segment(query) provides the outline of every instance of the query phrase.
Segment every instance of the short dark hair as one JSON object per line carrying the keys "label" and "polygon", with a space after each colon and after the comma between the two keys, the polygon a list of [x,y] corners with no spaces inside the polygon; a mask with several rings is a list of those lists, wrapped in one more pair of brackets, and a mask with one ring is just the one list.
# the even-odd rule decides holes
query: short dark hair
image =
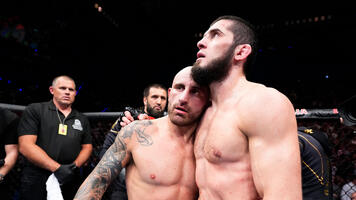
{"label": "short dark hair", "polygon": [[75,83],[74,79],[69,76],[65,75],[61,75],[56,77],[55,77],[52,82],[52,86],[55,86],[57,81],[59,78],[63,78],[73,81],[74,83],[75,85]]}
{"label": "short dark hair", "polygon": [[257,48],[258,42],[257,35],[252,24],[249,22],[239,17],[230,15],[225,15],[219,17],[211,23],[210,27],[218,21],[223,20],[228,20],[233,22],[233,23],[229,28],[229,30],[233,33],[234,37],[233,47],[235,47],[241,44],[248,44],[252,47],[252,51],[247,60],[244,67],[244,71],[245,75],[249,74],[251,70],[251,66],[255,60],[257,52]]}
{"label": "short dark hair", "polygon": [[167,88],[161,84],[155,83],[149,85],[144,89],[143,94],[144,97],[148,97],[150,89],[153,88],[161,88],[165,90],[167,93]]}

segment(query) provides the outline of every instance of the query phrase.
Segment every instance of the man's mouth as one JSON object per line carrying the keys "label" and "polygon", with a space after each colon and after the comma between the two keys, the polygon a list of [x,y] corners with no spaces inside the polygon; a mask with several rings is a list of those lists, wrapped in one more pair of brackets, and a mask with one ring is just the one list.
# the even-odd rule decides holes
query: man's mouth
{"label": "man's mouth", "polygon": [[188,112],[185,108],[178,106],[174,108],[179,112],[177,113],[187,113]]}
{"label": "man's mouth", "polygon": [[197,59],[202,58],[206,57],[205,56],[205,54],[199,51],[197,54]]}
{"label": "man's mouth", "polygon": [[159,106],[155,106],[154,109],[157,110],[161,110],[161,107]]}

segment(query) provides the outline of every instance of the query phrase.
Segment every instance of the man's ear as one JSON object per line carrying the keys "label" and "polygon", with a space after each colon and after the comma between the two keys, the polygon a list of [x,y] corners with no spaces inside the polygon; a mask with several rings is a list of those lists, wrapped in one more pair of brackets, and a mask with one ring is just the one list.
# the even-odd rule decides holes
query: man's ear
{"label": "man's ear", "polygon": [[54,89],[53,86],[51,86],[50,85],[49,90],[52,95],[54,93]]}
{"label": "man's ear", "polygon": [[252,51],[252,47],[248,44],[240,44],[242,45],[238,45],[235,50],[234,59],[237,61],[246,60],[249,55],[250,55]]}
{"label": "man's ear", "polygon": [[172,88],[168,88],[168,96],[167,97],[169,101],[169,99],[170,93]]}
{"label": "man's ear", "polygon": [[143,101],[145,108],[147,105],[147,98],[145,97],[143,97]]}

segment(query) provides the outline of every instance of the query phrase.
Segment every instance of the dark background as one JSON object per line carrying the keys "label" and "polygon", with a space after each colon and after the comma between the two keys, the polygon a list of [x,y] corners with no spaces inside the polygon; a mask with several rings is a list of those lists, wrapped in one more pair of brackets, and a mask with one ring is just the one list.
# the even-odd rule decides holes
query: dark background
{"label": "dark background", "polygon": [[[34,1],[15,0],[3,2],[0,6],[0,102],[26,105],[32,102],[45,101],[51,98],[48,88],[55,76],[65,74],[72,76],[76,80],[78,92],[75,107],[84,112],[109,111],[120,111],[125,105],[142,106],[142,90],[148,84],[154,82],[161,83],[169,87],[174,76],[181,68],[193,64],[198,50],[196,44],[213,20],[221,15],[230,14],[242,17],[254,24],[259,35],[260,45],[254,72],[248,79],[276,88],[288,96],[296,107],[313,108],[332,108],[356,93],[355,80],[355,63],[356,11],[355,7],[340,1],[330,4],[319,2],[285,1],[284,3],[272,4],[253,2],[243,4],[239,1],[228,1],[222,0],[214,1],[142,0],[120,1],[99,0],[79,1],[60,0]],[[103,8],[99,13],[95,3]]]}

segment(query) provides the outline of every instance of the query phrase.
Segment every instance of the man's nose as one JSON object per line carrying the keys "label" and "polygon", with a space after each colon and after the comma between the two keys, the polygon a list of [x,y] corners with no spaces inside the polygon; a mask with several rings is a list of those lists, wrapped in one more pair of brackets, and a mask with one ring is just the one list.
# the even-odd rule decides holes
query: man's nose
{"label": "man's nose", "polygon": [[206,47],[206,43],[205,38],[204,36],[199,42],[198,40],[197,47],[200,49],[205,48]]}
{"label": "man's nose", "polygon": [[185,91],[181,94],[179,98],[179,102],[182,104],[186,104],[188,101],[189,97],[189,93],[187,90]]}

